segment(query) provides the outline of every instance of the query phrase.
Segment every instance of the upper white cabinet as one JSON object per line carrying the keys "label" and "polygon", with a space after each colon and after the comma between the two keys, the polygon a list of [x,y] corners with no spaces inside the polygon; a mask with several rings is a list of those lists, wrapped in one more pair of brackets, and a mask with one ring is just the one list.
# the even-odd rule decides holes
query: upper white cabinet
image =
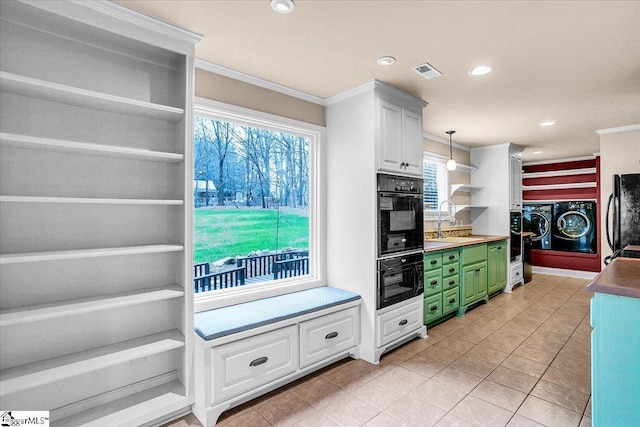
{"label": "upper white cabinet", "polygon": [[512,150],[510,154],[510,174],[509,178],[510,196],[510,210],[520,210],[523,208],[522,203],[522,167],[521,152]]}
{"label": "upper white cabinet", "polygon": [[16,410],[49,410],[52,425],[147,425],[189,408],[193,401],[192,367],[193,293],[190,219],[192,202],[191,182],[193,55],[199,36],[106,1],[1,1],[0,8],[0,280],[3,289],[0,301],[0,396],[4,407]]}
{"label": "upper white cabinet", "polygon": [[422,109],[426,104],[405,94],[395,93],[387,87],[376,92],[377,128],[377,145],[378,149],[377,162],[377,169],[382,172],[387,172],[418,176],[422,176],[422,152],[423,132]]}

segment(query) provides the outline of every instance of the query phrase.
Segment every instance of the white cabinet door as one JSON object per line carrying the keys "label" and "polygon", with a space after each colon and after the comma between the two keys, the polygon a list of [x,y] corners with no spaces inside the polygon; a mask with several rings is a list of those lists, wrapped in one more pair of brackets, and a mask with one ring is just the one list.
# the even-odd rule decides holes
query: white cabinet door
{"label": "white cabinet door", "polygon": [[308,366],[312,364],[328,358],[343,351],[356,346],[359,344],[359,324],[358,307],[352,307],[352,308],[300,323],[300,344],[301,348],[300,361],[301,368]]}
{"label": "white cabinet door", "polygon": [[377,336],[376,343],[378,347],[383,346],[414,331],[423,325],[423,301],[419,300],[393,309],[380,315],[376,316],[376,326]]}
{"label": "white cabinet door", "polygon": [[521,159],[519,155],[512,154],[510,157],[510,210],[518,210],[522,209],[522,168]]}
{"label": "white cabinet door", "polygon": [[378,169],[393,172],[402,172],[404,164],[402,142],[402,108],[386,101],[379,100],[378,115]]}
{"label": "white cabinet door", "polygon": [[423,133],[422,120],[422,115],[403,109],[402,113],[403,133],[403,158],[405,163],[404,172],[421,177],[423,172],[423,166],[422,161],[423,157],[422,150]]}

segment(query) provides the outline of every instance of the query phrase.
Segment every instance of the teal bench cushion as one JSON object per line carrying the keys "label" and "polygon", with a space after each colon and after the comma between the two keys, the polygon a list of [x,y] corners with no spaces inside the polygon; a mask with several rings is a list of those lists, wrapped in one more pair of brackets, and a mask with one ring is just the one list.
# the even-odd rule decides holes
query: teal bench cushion
{"label": "teal bench cushion", "polygon": [[200,312],[195,314],[195,332],[206,341],[298,316],[360,299],[360,295],[341,289],[325,286],[315,288],[234,305]]}

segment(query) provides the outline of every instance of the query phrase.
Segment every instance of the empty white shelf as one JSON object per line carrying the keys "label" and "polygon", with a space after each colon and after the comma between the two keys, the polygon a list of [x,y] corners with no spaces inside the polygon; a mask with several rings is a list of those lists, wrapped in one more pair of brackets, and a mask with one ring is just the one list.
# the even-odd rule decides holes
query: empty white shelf
{"label": "empty white shelf", "polygon": [[469,205],[456,205],[456,213],[466,210],[482,210],[487,209],[487,206]]}
{"label": "empty white shelf", "polygon": [[137,255],[155,253],[183,251],[183,245],[149,245],[147,246],[139,246],[108,248],[61,251],[27,253],[5,254],[0,256],[0,265],[4,264],[8,264],[69,259],[90,258],[127,255]]}
{"label": "empty white shelf", "polygon": [[452,184],[454,185],[450,185],[451,196],[452,196],[456,193],[467,192],[465,193],[470,193],[472,194],[481,189],[482,189],[482,187],[469,185],[467,184]]}
{"label": "empty white shelf", "polygon": [[25,203],[42,203],[65,204],[107,204],[130,205],[182,205],[184,204],[183,200],[140,199],[119,199],[97,198],[83,198],[61,197],[22,196],[0,196],[0,202]]}
{"label": "empty white shelf", "polygon": [[0,144],[11,147],[24,148],[32,148],[56,151],[95,155],[113,157],[177,163],[184,160],[184,155],[177,153],[163,152],[137,148],[80,142],[48,138],[43,138],[31,136],[6,133],[0,133]]}
{"label": "empty white shelf", "polygon": [[138,359],[180,348],[184,346],[184,336],[176,330],[172,330],[101,347],[12,368],[6,369],[0,372],[0,397],[95,371]]}
{"label": "empty white shelf", "polygon": [[458,171],[469,174],[474,174],[472,173],[478,169],[475,167],[459,163],[457,163],[456,166],[456,171]]}
{"label": "empty white shelf", "polygon": [[122,293],[97,297],[68,300],[54,303],[39,304],[9,309],[0,310],[0,327],[15,325],[30,322],[45,320],[61,317],[118,308],[128,306],[175,298],[184,296],[184,290],[177,285],[149,288],[133,292]]}
{"label": "empty white shelf", "polygon": [[137,115],[166,121],[177,122],[184,118],[184,109],[142,101],[69,86],[0,71],[0,90],[20,95],[87,108],[123,114]]}
{"label": "empty white shelf", "polygon": [[187,397],[183,385],[178,381],[173,381],[111,402],[51,423],[52,426],[76,427],[80,426],[89,427],[101,427],[105,426],[118,427],[146,425],[151,422],[156,421],[159,413],[170,413],[184,409],[191,403]]}

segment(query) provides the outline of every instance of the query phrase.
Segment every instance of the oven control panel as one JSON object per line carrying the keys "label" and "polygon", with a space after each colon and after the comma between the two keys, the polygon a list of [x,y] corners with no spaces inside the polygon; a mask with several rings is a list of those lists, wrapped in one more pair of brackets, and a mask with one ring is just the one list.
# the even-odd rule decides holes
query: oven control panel
{"label": "oven control panel", "polygon": [[422,191],[423,183],[422,179],[397,176],[382,174],[378,174],[378,191],[385,192],[391,192],[415,194],[420,194]]}

